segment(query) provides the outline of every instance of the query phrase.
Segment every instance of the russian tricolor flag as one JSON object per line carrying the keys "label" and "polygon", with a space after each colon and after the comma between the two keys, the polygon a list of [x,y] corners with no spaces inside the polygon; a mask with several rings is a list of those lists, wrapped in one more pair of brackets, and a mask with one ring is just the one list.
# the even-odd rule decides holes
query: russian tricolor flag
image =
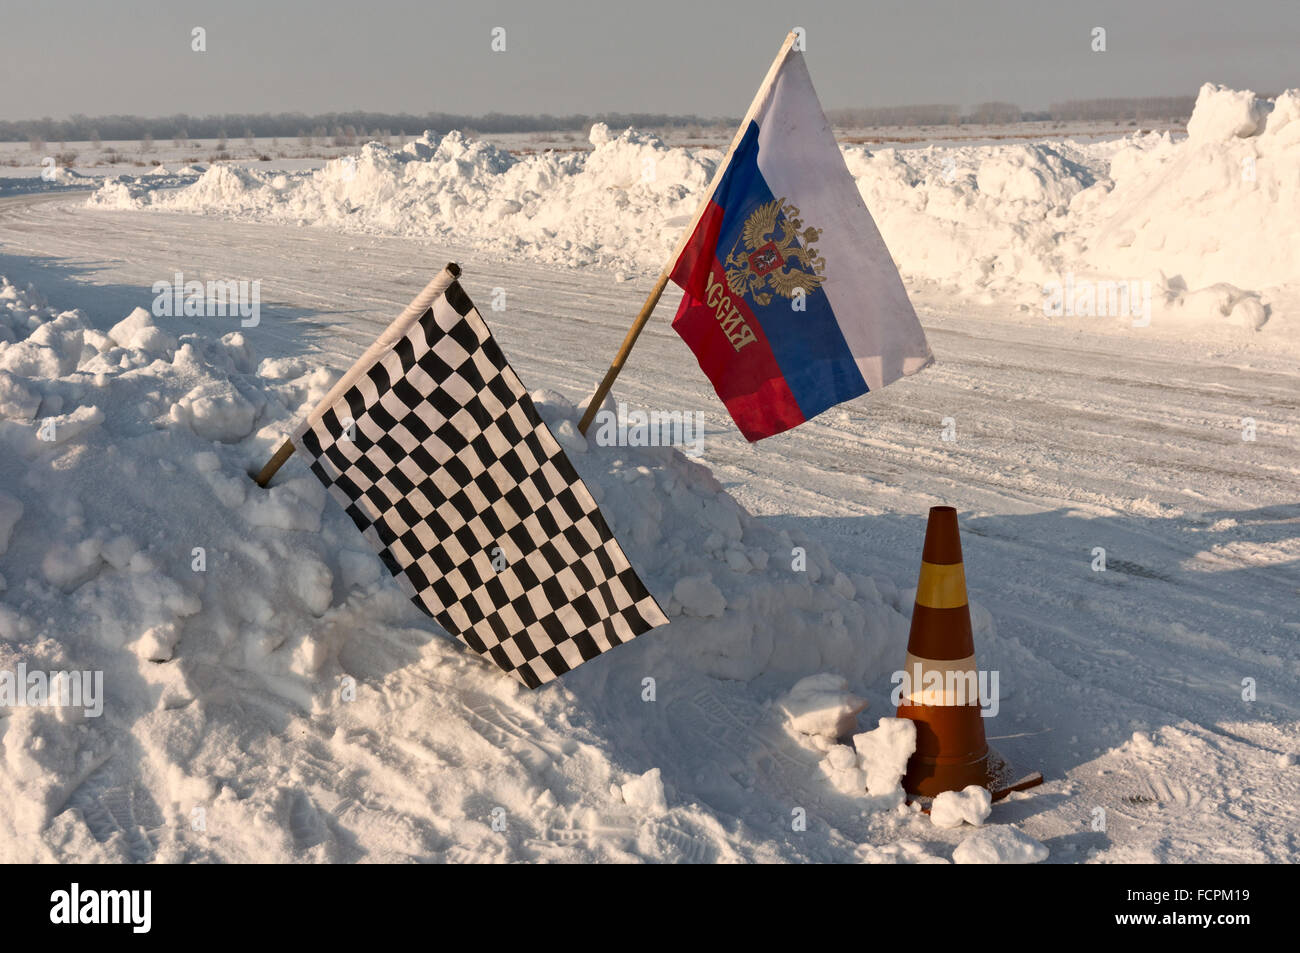
{"label": "russian tricolor flag", "polygon": [[783,432],[838,404],[923,369],[934,358],[890,255],[847,168],[792,34],[775,61],[714,181],[712,193],[674,265],[670,278],[686,292],[672,326],[690,347],[744,436],[751,442]]}

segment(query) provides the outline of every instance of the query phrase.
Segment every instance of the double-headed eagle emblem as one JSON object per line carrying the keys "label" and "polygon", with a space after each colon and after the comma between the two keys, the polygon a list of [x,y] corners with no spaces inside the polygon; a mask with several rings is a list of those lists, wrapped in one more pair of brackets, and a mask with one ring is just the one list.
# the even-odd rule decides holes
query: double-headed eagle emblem
{"label": "double-headed eagle emblem", "polygon": [[727,259],[726,279],[731,292],[738,295],[751,295],[757,304],[765,307],[772,301],[772,292],[792,299],[799,288],[805,295],[819,288],[824,279],[825,260],[813,245],[820,237],[820,230],[812,227],[804,228],[798,209],[783,198],[777,198],[758,207],[745,222],[740,238]]}

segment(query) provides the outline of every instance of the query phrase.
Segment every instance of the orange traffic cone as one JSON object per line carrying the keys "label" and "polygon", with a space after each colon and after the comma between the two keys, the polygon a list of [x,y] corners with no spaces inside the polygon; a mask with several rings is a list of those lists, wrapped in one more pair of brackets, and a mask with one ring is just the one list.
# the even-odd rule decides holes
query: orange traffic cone
{"label": "orange traffic cone", "polygon": [[961,790],[972,784],[988,788],[996,800],[1011,792],[1042,783],[1042,775],[1035,774],[1014,782],[1008,764],[987,745],[980,705],[979,686],[956,509],[942,506],[930,509],[905,665],[904,693],[896,715],[916,722],[917,744],[902,785],[909,794],[930,798],[944,791]]}

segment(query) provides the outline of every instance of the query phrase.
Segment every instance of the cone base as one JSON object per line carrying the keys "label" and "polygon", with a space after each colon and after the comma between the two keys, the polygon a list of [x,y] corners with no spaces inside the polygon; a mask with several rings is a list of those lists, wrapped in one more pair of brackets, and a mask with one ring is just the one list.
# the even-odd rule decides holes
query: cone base
{"label": "cone base", "polygon": [[948,790],[961,790],[972,783],[995,792],[1015,782],[1013,769],[1005,758],[990,747],[983,756],[969,761],[956,763],[926,762],[914,757],[907,765],[907,773],[902,780],[902,788],[913,797],[936,797]]}
{"label": "cone base", "polygon": [[[991,801],[996,803],[1015,792],[1024,791],[1043,784],[1044,779],[1041,773],[1034,772],[1015,781],[996,788],[991,789]],[[909,796],[906,803],[910,805],[916,803],[921,805],[921,813],[929,815],[935,798],[922,796]]]}
{"label": "cone base", "polygon": [[1015,792],[1023,791],[1043,784],[1044,778],[1040,772],[1034,772],[1011,783],[992,791],[992,800],[996,802]]}

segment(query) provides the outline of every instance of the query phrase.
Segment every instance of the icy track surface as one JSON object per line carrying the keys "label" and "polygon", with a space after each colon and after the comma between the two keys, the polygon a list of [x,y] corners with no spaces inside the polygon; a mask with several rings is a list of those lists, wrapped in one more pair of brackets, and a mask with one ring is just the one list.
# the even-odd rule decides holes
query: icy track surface
{"label": "icy track surface", "polygon": [[[108,663],[110,708],[92,725],[20,711],[0,720],[0,860],[863,860],[1040,859],[1055,862],[1296,861],[1300,771],[1300,378],[1295,353],[1260,335],[1177,334],[951,303],[921,290],[915,298],[938,360],[937,367],[752,448],[734,432],[687,350],[668,327],[674,295],[644,334],[615,392],[630,405],[706,412],[705,474],[676,455],[592,448],[572,455],[584,478],[603,487],[606,514],[675,623],[582,668],[550,690],[529,694],[451,645],[387,583],[344,516],[318,496],[295,460],[265,505],[240,471],[266,457],[289,418],[353,358],[447,259],[462,261],[465,282],[527,387],[556,392],[545,412],[562,431],[565,401],[587,396],[647,290],[606,273],[512,263],[419,240],[81,206],[82,197],[0,199],[0,273],[48,298],[47,326],[9,368],[70,422],[66,442],[42,448],[31,437],[32,397],[10,387],[0,488],[0,527],[22,505],[0,560],[0,665]],[[888,673],[901,663],[926,511],[934,503],[959,508],[980,666],[1001,671],[1001,713],[986,725],[992,743],[1024,770],[1041,769],[1049,783],[994,807],[983,828],[943,828],[852,782],[897,754],[896,739],[839,749],[786,725],[792,687],[821,671],[831,713],[867,699],[858,733],[890,714]],[[178,269],[189,278],[261,278],[263,309],[258,328],[216,318],[118,324]],[[36,366],[79,332],[86,370]],[[785,580],[790,544],[806,545],[816,578]],[[190,546],[209,540],[206,575],[190,572]],[[692,499],[717,525],[682,523]],[[342,675],[357,679],[357,701],[338,700]],[[642,701],[644,677],[656,677],[657,701]],[[1097,546],[1106,549],[1106,572],[1092,571]],[[506,310],[489,309],[495,288],[506,292]]]}

